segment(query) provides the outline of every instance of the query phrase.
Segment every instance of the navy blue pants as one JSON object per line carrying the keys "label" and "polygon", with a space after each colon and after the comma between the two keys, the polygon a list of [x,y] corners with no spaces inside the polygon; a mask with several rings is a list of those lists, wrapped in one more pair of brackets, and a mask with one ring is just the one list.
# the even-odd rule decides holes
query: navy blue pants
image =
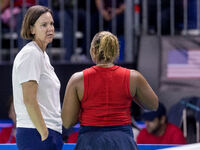
{"label": "navy blue pants", "polygon": [[17,128],[16,139],[16,143],[19,150],[62,150],[63,142],[61,134],[59,132],[49,129],[48,128],[49,134],[47,140],[41,141],[41,137],[39,133],[36,129],[30,128]]}
{"label": "navy blue pants", "polygon": [[130,125],[123,125],[119,126],[103,127],[85,126],[81,126],[80,129],[78,138],[75,150],[136,150],[138,149],[133,137],[133,133]]}

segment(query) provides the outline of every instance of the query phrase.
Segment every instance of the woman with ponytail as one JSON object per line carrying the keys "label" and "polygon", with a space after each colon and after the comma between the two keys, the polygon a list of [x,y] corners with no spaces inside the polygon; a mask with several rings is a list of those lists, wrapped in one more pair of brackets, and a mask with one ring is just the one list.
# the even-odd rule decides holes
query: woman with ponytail
{"label": "woman with ponytail", "polygon": [[107,150],[137,150],[137,146],[133,137],[134,136],[131,127],[131,119],[130,108],[133,97],[137,96],[137,103],[143,108],[151,110],[156,110],[158,106],[158,98],[143,76],[137,71],[128,69],[115,65],[114,61],[119,55],[119,44],[116,36],[109,32],[104,31],[96,34],[91,42],[90,54],[93,61],[96,65],[77,73],[73,74],[67,85],[62,110],[62,118],[64,127],[69,128],[76,124],[79,120],[81,125],[77,142],[75,149],[77,150],[84,149]]}

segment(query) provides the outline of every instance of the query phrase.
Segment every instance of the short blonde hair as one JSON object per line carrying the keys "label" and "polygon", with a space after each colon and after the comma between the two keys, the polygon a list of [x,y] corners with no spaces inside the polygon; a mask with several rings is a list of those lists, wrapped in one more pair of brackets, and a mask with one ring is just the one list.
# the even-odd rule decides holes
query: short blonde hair
{"label": "short blonde hair", "polygon": [[36,5],[31,7],[27,10],[27,11],[23,20],[22,26],[21,29],[21,37],[28,40],[32,40],[34,39],[34,35],[31,32],[31,26],[33,26],[39,17],[43,14],[47,12],[50,12],[52,16],[52,11],[48,8],[44,6]]}
{"label": "short blonde hair", "polygon": [[112,62],[116,59],[115,58],[119,56],[119,43],[117,37],[111,33],[107,31],[103,31],[98,33],[94,36],[94,37],[91,44],[91,49],[94,49],[94,55],[95,55],[98,62],[102,61],[105,62]]}

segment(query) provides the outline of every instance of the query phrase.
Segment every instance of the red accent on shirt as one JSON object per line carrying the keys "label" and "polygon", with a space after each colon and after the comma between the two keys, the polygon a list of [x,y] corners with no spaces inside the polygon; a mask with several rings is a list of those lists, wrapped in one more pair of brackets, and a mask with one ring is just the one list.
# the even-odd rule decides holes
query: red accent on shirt
{"label": "red accent on shirt", "polygon": [[131,103],[133,99],[131,95],[129,90],[130,74],[130,70],[118,66],[114,66],[107,68],[96,66],[90,68],[83,71],[84,83],[84,95],[81,101],[81,108],[80,121],[81,125],[90,126],[104,126],[123,125],[131,123],[131,118],[130,111]]}
{"label": "red accent on shirt", "polygon": [[6,143],[16,143],[16,137],[12,135],[12,132],[13,126],[10,127],[2,128],[0,132],[0,143],[4,144],[3,143],[5,144]]}
{"label": "red accent on shirt", "polygon": [[147,132],[146,128],[142,129],[137,137],[137,144],[186,144],[186,140],[185,137],[184,137],[182,132],[177,126],[170,123],[168,123],[167,126],[166,130],[163,136],[156,136]]}

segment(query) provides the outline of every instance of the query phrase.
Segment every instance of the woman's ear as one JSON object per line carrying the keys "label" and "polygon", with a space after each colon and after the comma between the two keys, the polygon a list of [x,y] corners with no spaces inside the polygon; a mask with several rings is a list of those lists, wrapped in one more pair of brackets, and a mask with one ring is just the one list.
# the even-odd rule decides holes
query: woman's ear
{"label": "woman's ear", "polygon": [[33,34],[35,34],[35,29],[33,25],[31,25],[30,28],[31,34],[35,35]]}

